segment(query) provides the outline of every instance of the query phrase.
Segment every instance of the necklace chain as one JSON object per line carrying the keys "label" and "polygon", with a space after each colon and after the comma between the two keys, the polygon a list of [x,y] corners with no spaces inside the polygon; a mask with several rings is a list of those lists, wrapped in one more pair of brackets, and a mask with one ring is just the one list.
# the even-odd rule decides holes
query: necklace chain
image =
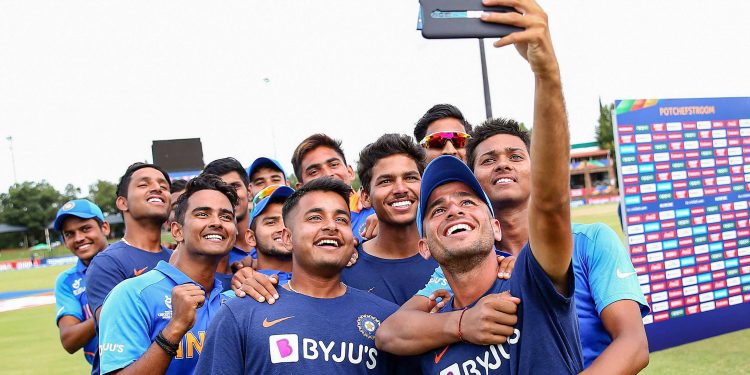
{"label": "necklace chain", "polygon": [[[293,288],[291,281],[292,280],[289,280],[286,285],[287,285],[288,289],[293,292],[298,294],[302,294]],[[341,282],[340,281],[340,285],[346,290],[347,289],[347,285],[345,283]]]}

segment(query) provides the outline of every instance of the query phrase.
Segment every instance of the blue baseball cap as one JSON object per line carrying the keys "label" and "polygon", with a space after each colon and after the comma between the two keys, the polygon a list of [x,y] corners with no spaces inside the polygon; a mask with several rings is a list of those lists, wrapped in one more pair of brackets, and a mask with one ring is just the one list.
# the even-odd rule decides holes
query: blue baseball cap
{"label": "blue baseball cap", "polygon": [[[285,200],[294,193],[294,189],[285,185],[271,185],[260,191],[253,200],[254,206],[251,212],[249,225],[252,225],[253,221],[264,211],[268,203],[273,200],[281,199]],[[268,193],[269,190],[273,190],[270,194],[256,201],[260,197]]]}
{"label": "blue baseball cap", "polygon": [[273,159],[264,157],[259,157],[253,162],[247,170],[248,178],[251,178],[252,174],[260,167],[270,167],[279,170],[282,174],[286,181],[286,175],[284,170],[279,162]]}
{"label": "blue baseball cap", "polygon": [[456,157],[448,155],[444,155],[434,159],[425,169],[422,177],[420,193],[420,199],[417,214],[417,226],[421,237],[424,238],[423,227],[422,229],[424,213],[429,198],[432,192],[438,187],[449,182],[462,182],[471,188],[477,196],[481,198],[489,208],[491,214],[494,218],[494,212],[491,202],[473,173],[465,163]]}
{"label": "blue baseball cap", "polygon": [[95,204],[86,199],[77,199],[66,202],[58,211],[54,223],[54,229],[60,233],[63,221],[69,216],[74,216],[83,219],[96,218],[100,223],[104,221],[104,217],[100,208]]}

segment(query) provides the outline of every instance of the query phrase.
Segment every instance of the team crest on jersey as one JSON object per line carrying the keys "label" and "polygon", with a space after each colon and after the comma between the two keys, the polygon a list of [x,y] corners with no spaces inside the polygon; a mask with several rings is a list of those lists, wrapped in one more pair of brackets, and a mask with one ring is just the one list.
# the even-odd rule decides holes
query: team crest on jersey
{"label": "team crest on jersey", "polygon": [[359,330],[366,338],[374,340],[376,331],[380,325],[380,321],[372,315],[364,314],[366,315],[360,315],[357,320],[357,326]]}
{"label": "team crest on jersey", "polygon": [[70,201],[68,202],[62,206],[62,210],[64,211],[68,211],[75,207],[75,203],[72,201]]}
{"label": "team crest on jersey", "polygon": [[157,314],[159,316],[166,320],[167,319],[171,319],[172,315],[172,303],[171,296],[165,295],[164,303],[166,306],[168,310],[166,310],[162,312]]}
{"label": "team crest on jersey", "polygon": [[78,278],[73,282],[71,286],[73,290],[73,295],[77,296],[85,292],[85,287],[81,287],[82,278]]}

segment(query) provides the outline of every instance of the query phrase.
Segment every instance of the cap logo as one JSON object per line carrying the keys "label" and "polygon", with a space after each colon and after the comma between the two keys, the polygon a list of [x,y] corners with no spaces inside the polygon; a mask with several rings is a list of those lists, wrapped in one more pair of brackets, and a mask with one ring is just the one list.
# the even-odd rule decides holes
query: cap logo
{"label": "cap logo", "polygon": [[68,202],[62,206],[62,210],[64,211],[68,211],[74,208],[75,206],[75,202],[71,201]]}

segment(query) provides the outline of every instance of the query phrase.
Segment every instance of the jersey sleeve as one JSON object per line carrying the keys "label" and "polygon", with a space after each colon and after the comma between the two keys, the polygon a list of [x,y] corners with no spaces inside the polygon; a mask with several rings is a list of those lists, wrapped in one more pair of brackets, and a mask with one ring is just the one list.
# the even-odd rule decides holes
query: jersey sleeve
{"label": "jersey sleeve", "polygon": [[442,268],[438,266],[433,273],[430,278],[430,279],[423,289],[419,290],[416,295],[425,297],[429,298],[432,293],[440,289],[444,289],[452,294],[452,291],[443,273]]}
{"label": "jersey sleeve", "polygon": [[123,283],[114,288],[102,307],[99,325],[100,363],[101,373],[104,374],[124,368],[136,361],[147,351],[152,342],[149,326],[151,321],[146,304],[135,289],[130,287],[128,283]]}
{"label": "jersey sleeve", "polygon": [[602,310],[614,302],[627,299],[637,302],[640,306],[642,317],[649,313],[649,308],[642,293],[635,269],[632,264],[628,254],[620,239],[612,229],[605,225],[596,225],[596,230],[591,233],[591,237],[586,247],[584,260],[588,269],[588,280],[598,313],[601,314]]}
{"label": "jersey sleeve", "polygon": [[[528,242],[519,254],[517,262],[514,268],[513,277],[509,280],[517,285],[523,283],[525,290],[529,291],[531,296],[540,298],[540,301],[556,309],[569,310],[573,304],[573,300],[575,292],[575,277],[572,267],[572,262],[566,277],[568,296],[561,294],[553,282],[535,258]],[[520,297],[522,301],[527,294],[517,294],[512,291],[512,295]]]}
{"label": "jersey sleeve", "polygon": [[219,311],[213,319],[210,324],[206,334],[206,339],[196,368],[195,374],[242,374],[247,372],[244,370],[245,364],[243,355],[246,350],[244,343],[240,334],[241,328],[235,317],[233,311],[226,303]]}
{"label": "jersey sleeve", "polygon": [[87,299],[93,313],[96,314],[96,312],[102,305],[109,292],[122,281],[128,278],[124,273],[117,260],[103,253],[94,257],[86,273]]}
{"label": "jersey sleeve", "polygon": [[76,318],[80,321],[84,321],[85,317],[83,309],[79,301],[73,293],[72,287],[67,281],[67,273],[63,272],[57,278],[55,285],[54,291],[56,307],[56,323],[64,316],[71,316]]}

